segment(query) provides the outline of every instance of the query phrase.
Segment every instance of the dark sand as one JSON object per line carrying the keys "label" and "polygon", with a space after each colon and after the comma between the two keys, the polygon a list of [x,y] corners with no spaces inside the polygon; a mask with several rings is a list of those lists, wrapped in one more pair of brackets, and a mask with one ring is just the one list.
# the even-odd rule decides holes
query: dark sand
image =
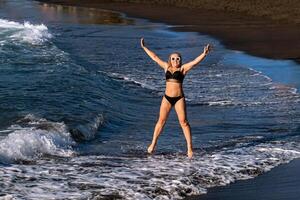
{"label": "dark sand", "polygon": [[279,22],[261,19],[248,16],[239,16],[226,13],[205,10],[171,7],[166,8],[166,7],[150,5],[122,3],[97,3],[97,0],[82,1],[74,0],[39,0],[43,2],[58,3],[64,5],[68,5],[89,7],[106,9],[123,12],[124,13],[131,17],[145,18],[157,22],[161,22],[174,25],[190,25],[185,27],[176,27],[175,30],[180,31],[188,31],[197,32],[210,35],[221,41],[227,48],[237,50],[244,51],[249,54],[262,57],[277,59],[293,59],[300,63],[300,25],[292,24],[286,24],[283,22]]}
{"label": "dark sand", "polygon": [[[122,12],[131,17],[135,17],[149,19],[156,22],[163,22],[167,24],[178,25],[191,25],[184,27],[174,29],[178,31],[192,31],[207,34],[221,40],[226,47],[230,49],[240,50],[252,55],[276,59],[293,59],[300,63],[300,29],[299,25],[288,25],[251,17],[240,16],[217,12],[200,10],[195,10],[179,8],[165,8],[156,6],[120,3],[108,3],[104,4],[96,3],[97,0],[82,1],[74,0],[72,2],[67,0],[39,0],[50,3],[58,3],[64,5],[80,6],[98,8],[112,10]],[[300,159],[296,159],[288,164],[284,164],[274,168],[271,171],[249,180],[241,181],[222,187],[210,188],[207,195],[195,196],[186,198],[186,200],[249,200],[259,199],[260,200],[298,200],[300,196],[300,176],[299,172],[300,166]]]}

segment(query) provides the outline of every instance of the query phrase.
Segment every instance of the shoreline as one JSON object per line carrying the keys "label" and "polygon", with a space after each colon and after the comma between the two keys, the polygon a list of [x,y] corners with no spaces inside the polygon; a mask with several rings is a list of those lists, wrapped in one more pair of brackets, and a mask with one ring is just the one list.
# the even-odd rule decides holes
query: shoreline
{"label": "shoreline", "polygon": [[207,194],[202,195],[198,196],[193,196],[185,198],[185,200],[224,200],[241,199],[245,200],[262,199],[279,199],[298,200],[300,195],[300,178],[299,174],[300,158],[292,160],[288,163],[282,164],[274,168],[267,172],[252,179],[243,180],[239,180],[235,182],[225,186],[221,186],[212,188],[209,188]]}
{"label": "shoreline", "polygon": [[274,59],[293,60],[300,64],[300,54],[298,49],[300,49],[300,25],[292,24],[277,23],[274,21],[248,16],[241,16],[208,10],[193,9],[174,7],[168,8],[168,12],[166,12],[166,8],[158,5],[119,3],[100,3],[95,0],[87,2],[60,0],[37,0],[40,2],[45,3],[84,7],[96,8],[116,11],[119,12],[124,13],[129,17],[142,18],[150,21],[174,25],[189,25],[187,26],[176,27],[170,28],[175,31],[186,32],[196,32],[209,35],[217,39],[228,49],[242,51],[250,55],[267,58]]}

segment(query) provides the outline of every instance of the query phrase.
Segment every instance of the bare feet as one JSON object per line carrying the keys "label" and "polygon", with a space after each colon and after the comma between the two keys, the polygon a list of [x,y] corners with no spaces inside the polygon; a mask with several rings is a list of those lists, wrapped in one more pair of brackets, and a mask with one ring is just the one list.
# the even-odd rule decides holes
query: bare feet
{"label": "bare feet", "polygon": [[191,150],[189,150],[187,154],[187,155],[190,160],[193,156],[193,151]]}
{"label": "bare feet", "polygon": [[150,144],[147,150],[149,154],[152,154],[154,150],[155,145],[151,144]]}

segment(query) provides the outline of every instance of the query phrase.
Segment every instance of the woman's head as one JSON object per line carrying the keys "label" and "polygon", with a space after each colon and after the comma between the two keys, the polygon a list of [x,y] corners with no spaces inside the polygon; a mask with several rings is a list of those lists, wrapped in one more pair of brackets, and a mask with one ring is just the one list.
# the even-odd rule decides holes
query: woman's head
{"label": "woman's head", "polygon": [[169,68],[170,67],[181,67],[182,63],[182,59],[180,53],[176,52],[175,52],[171,54],[170,55],[168,61]]}

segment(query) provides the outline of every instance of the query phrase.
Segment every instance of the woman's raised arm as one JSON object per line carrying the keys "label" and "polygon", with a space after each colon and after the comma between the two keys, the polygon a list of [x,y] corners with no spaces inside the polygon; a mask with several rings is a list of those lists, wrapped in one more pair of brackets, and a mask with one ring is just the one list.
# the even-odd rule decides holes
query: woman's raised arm
{"label": "woman's raised arm", "polygon": [[208,43],[204,48],[203,53],[199,55],[199,56],[192,61],[182,65],[183,70],[185,74],[195,66],[201,62],[206,56],[209,52],[210,50],[210,46]]}
{"label": "woman's raised arm", "polygon": [[165,70],[167,69],[168,65],[169,64],[163,61],[153,52],[146,47],[144,42],[144,38],[141,38],[141,46],[151,59],[153,60],[161,67]]}

